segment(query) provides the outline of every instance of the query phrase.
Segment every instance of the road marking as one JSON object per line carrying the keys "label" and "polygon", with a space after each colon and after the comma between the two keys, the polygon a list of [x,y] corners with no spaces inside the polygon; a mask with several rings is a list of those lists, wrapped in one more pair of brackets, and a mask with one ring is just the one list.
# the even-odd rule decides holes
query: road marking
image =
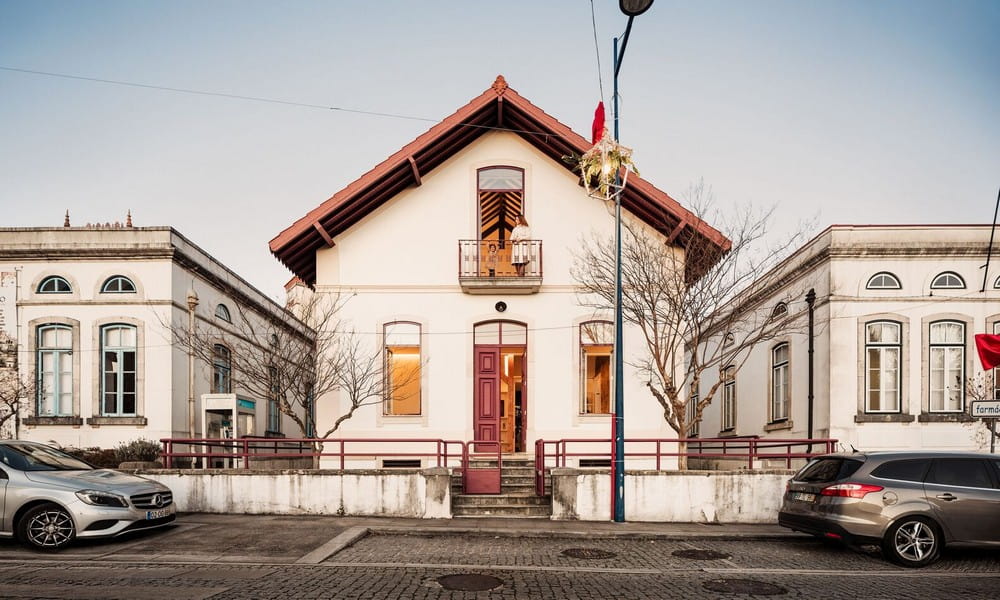
{"label": "road marking", "polygon": [[344,568],[403,568],[463,570],[488,571],[528,571],[604,573],[657,575],[674,572],[698,571],[701,569],[677,569],[673,570],[630,568],[569,567],[565,566],[492,565],[488,564],[415,563],[374,563],[324,562],[321,566]]}
{"label": "road marking", "polygon": [[317,564],[322,562],[327,558],[335,554],[348,547],[369,533],[368,527],[355,526],[347,529],[323,545],[298,559],[294,564]]}
{"label": "road marking", "polygon": [[915,577],[964,578],[968,577],[985,578],[1000,578],[1000,574],[996,572],[980,572],[936,571],[924,569],[876,570],[802,569],[768,569],[746,568],[725,569],[721,568],[704,568],[705,573],[720,574],[777,575],[838,576],[836,577],[854,575],[868,577]]}

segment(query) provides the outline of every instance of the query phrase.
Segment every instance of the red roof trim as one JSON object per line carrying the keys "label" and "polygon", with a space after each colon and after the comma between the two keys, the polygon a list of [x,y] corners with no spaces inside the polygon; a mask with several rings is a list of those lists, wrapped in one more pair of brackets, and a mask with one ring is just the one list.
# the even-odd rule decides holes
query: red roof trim
{"label": "red roof trim", "polygon": [[[420,185],[421,178],[486,131],[504,125],[559,163],[562,156],[573,152],[581,154],[591,147],[588,141],[511,89],[499,75],[491,87],[296,221],[270,241],[270,249],[277,258],[308,284],[315,283],[315,251],[330,244],[323,234],[334,237],[409,185]],[[677,226],[690,229],[692,235],[701,236],[725,252],[732,246],[726,237],[683,207],[670,196],[636,175],[632,175],[622,200],[623,206],[654,227],[669,235]]]}

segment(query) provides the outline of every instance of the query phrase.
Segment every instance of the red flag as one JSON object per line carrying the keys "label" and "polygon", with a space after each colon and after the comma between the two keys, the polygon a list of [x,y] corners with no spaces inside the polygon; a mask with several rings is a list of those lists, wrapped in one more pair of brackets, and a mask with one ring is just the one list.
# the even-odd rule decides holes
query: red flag
{"label": "red flag", "polygon": [[601,140],[603,131],[605,126],[605,110],[603,102],[602,100],[597,106],[592,126],[592,144],[596,144]]}
{"label": "red flag", "polygon": [[984,370],[988,370],[1000,365],[1000,335],[982,334],[976,334],[975,339],[977,350]]}

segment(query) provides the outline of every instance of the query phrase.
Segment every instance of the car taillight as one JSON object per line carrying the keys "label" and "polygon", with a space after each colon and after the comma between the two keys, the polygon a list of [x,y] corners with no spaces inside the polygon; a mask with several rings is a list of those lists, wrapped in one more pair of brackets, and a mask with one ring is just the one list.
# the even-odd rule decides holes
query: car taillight
{"label": "car taillight", "polygon": [[836,484],[825,487],[821,492],[821,496],[847,497],[862,499],[866,494],[883,490],[882,486],[854,483],[843,483],[841,484]]}

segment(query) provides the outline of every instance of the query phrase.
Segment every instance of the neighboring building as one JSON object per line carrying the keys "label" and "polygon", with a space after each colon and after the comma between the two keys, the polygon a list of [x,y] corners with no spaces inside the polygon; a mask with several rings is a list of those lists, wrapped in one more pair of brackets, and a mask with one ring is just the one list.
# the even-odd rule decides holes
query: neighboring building
{"label": "neighboring building", "polygon": [[[594,233],[613,235],[613,211],[601,200],[589,197],[564,156],[583,153],[592,145],[518,94],[499,76],[492,87],[304,216],[270,242],[273,254],[317,294],[350,294],[341,315],[372,347],[383,351],[387,378],[417,376],[376,405],[359,411],[339,429],[344,437],[390,437],[498,440],[504,453],[532,452],[535,439],[609,438],[612,406],[612,316],[581,307],[571,270],[574,253]],[[724,249],[729,241],[663,192],[637,176],[630,176],[623,200],[625,218],[657,230],[665,243],[682,249],[684,239],[700,235]],[[625,385],[626,432],[629,437],[673,437],[660,408],[631,367],[627,365]],[[343,397],[318,398],[317,427],[322,430],[347,409]],[[647,352],[638,330],[626,329],[625,358],[641,357]],[[514,227],[519,213],[530,223],[531,239],[517,242]],[[521,252],[529,257],[521,274],[511,262]]]}
{"label": "neighboring building", "polygon": [[[989,445],[984,425],[969,417],[968,379],[997,381],[992,373],[983,373],[974,346],[974,333],[1000,333],[1000,264],[993,262],[985,291],[981,291],[991,230],[989,225],[834,225],[822,232],[765,276],[767,292],[750,305],[781,311],[783,305],[797,319],[792,332],[756,346],[745,363],[728,381],[704,414],[700,436],[757,435],[773,438],[803,438],[809,435],[808,393],[809,375],[806,293],[815,290],[813,438],[831,437],[859,449],[976,449]],[[718,378],[718,373],[707,373],[698,391],[703,394]],[[1000,398],[994,382],[985,395]]]}
{"label": "neighboring building", "polygon": [[[71,227],[56,228],[0,228],[0,271],[3,281],[0,322],[17,345],[15,369],[35,384],[35,396],[18,425],[19,438],[70,446],[112,448],[122,441],[189,436],[189,384],[193,378],[196,438],[202,435],[202,394],[222,393],[247,409],[239,428],[242,433],[280,435],[290,422],[277,415],[273,400],[249,397],[235,386],[225,336],[236,331],[233,321],[240,315],[284,322],[304,340],[310,331],[282,308],[170,227],[134,227],[127,225]],[[172,331],[187,331],[189,320],[189,296],[192,289],[198,303],[194,311],[196,329],[219,337],[213,366],[200,359],[190,373],[188,353],[173,337]],[[233,424],[218,423],[217,437]],[[289,437],[298,437],[298,431],[289,430]]]}

